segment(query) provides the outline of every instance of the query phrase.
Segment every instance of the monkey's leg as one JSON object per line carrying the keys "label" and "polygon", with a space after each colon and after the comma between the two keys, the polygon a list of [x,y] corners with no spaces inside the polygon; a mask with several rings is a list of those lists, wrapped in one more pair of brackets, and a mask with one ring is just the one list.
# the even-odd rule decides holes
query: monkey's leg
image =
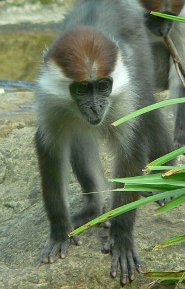
{"label": "monkey's leg", "polygon": [[[154,111],[156,112],[151,113],[151,119],[150,123],[151,123],[152,119],[155,119],[155,124],[158,129],[154,128],[156,127],[151,128],[151,133],[150,131],[151,137],[149,138],[150,146],[149,161],[147,162],[151,162],[172,151],[173,150],[173,146],[172,135],[166,127],[162,116],[159,111]],[[169,202],[169,201],[173,198],[170,197],[163,199],[156,202],[158,205],[162,206]],[[164,165],[170,166],[175,165],[175,160],[172,160],[168,162]],[[162,171],[153,171],[152,174],[155,173],[162,173]],[[150,193],[154,195],[159,193],[159,191],[156,192],[152,192]],[[143,195],[146,194],[147,197],[147,192],[144,192]]]}
{"label": "monkey's leg", "polygon": [[63,174],[61,166],[61,160],[60,151],[58,151],[53,147],[49,147],[45,145],[38,130],[36,134],[36,146],[38,157],[40,169],[42,184],[43,198],[48,217],[50,224],[50,238],[49,242],[45,247],[42,254],[41,258],[41,262],[46,263],[53,263],[58,257],[60,253],[60,258],[64,258],[67,254],[69,243],[68,233],[70,232],[72,228],[70,222],[67,206],[64,197],[64,185]]}
{"label": "monkey's leg", "polygon": [[[110,250],[112,257],[111,276],[116,278],[118,268],[120,265],[121,274],[120,281],[121,285],[125,285],[128,281],[133,281],[135,277],[135,270],[139,271],[140,267],[140,263],[137,252],[135,246],[133,235],[133,228],[135,220],[136,214],[136,210],[133,210],[118,217],[111,220],[110,236],[110,240],[104,245],[103,252],[108,253]],[[116,168],[115,177],[129,177],[142,174],[142,170],[146,164],[145,159],[139,156],[139,153],[138,156],[132,158],[132,157],[128,160],[124,160],[124,157],[119,156],[116,163]],[[129,203],[138,199],[138,194],[133,192],[115,192],[113,199],[113,208]]]}
{"label": "monkey's leg", "polygon": [[[185,145],[185,103],[183,103],[178,105],[176,115],[176,120],[175,124],[174,139],[175,147],[178,148]],[[185,97],[185,89],[181,83],[181,85],[179,91],[179,96],[181,97]]]}
{"label": "monkey's leg", "polygon": [[84,207],[79,214],[74,215],[73,219],[75,227],[78,227],[92,219],[102,214],[102,210],[103,208],[101,198],[99,191],[103,190],[105,187],[105,183],[103,171],[99,156],[98,147],[95,141],[91,135],[86,135],[79,133],[74,137],[71,149],[71,162],[74,174],[75,174],[81,186],[83,191],[86,198],[86,202]]}

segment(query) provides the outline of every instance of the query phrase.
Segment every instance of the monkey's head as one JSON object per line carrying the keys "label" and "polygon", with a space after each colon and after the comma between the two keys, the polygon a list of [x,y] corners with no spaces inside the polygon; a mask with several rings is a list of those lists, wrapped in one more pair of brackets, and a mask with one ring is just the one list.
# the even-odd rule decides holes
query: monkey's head
{"label": "monkey's head", "polygon": [[[122,63],[118,47],[115,43],[106,37],[100,32],[91,29],[91,28],[80,27],[67,33],[55,41],[47,53],[45,59],[45,74],[47,74],[47,81],[42,79],[42,86],[48,87],[48,89],[53,89],[60,98],[67,98],[75,102],[79,112],[88,122],[95,125],[101,123],[109,109],[110,101],[112,95],[119,94],[123,86],[127,80],[127,72]],[[126,77],[124,78],[123,72]],[[56,89],[56,85],[59,87]]]}
{"label": "monkey's head", "polygon": [[184,4],[185,4],[185,0],[151,0],[140,0],[141,3],[145,9],[145,19],[146,25],[152,33],[158,36],[163,36],[161,37],[168,35],[172,27],[174,22],[173,21],[158,17],[155,16],[150,14],[151,11],[155,11],[167,14],[169,15],[178,16],[183,8]]}

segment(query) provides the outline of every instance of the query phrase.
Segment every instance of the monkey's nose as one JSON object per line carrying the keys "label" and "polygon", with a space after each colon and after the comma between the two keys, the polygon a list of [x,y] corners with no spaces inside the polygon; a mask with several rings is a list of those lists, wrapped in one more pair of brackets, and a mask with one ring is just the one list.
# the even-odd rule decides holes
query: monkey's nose
{"label": "monkey's nose", "polygon": [[89,120],[91,124],[99,124],[101,121],[104,113],[103,106],[104,105],[95,105],[97,106],[92,105],[88,108],[90,109],[89,111],[90,115],[89,116]]}
{"label": "monkey's nose", "polygon": [[98,115],[102,113],[103,107],[101,104],[100,105],[92,106],[90,106],[90,110],[96,115]]}
{"label": "monkey's nose", "polygon": [[95,114],[98,114],[97,109],[92,106],[90,107],[91,111]]}

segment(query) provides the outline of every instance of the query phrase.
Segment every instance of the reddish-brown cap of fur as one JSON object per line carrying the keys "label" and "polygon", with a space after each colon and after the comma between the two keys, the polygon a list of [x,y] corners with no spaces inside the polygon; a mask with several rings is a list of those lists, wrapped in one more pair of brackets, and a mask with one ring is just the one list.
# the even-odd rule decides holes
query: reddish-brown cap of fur
{"label": "reddish-brown cap of fur", "polygon": [[62,37],[57,40],[50,49],[48,54],[48,58],[53,60],[62,70],[67,77],[76,81],[82,81],[91,79],[95,73],[96,78],[99,78],[110,75],[113,70],[116,63],[117,56],[118,50],[117,46],[112,41],[107,38],[100,32],[95,31],[90,28],[80,27],[76,29],[68,32]]}
{"label": "reddish-brown cap of fur", "polygon": [[185,0],[140,0],[144,7],[146,9],[150,11],[168,11],[174,13],[176,15],[178,15],[181,11],[183,7],[184,3],[185,5]]}

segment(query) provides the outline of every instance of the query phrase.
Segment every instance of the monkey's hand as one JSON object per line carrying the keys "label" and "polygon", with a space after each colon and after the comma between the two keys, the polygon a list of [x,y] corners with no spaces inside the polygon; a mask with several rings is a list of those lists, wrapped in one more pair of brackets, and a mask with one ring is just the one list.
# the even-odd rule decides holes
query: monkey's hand
{"label": "monkey's hand", "polygon": [[134,280],[136,271],[140,273],[140,267],[141,269],[139,258],[135,248],[134,242],[132,238],[126,234],[125,236],[119,232],[113,236],[112,233],[109,240],[106,244],[105,242],[102,252],[105,253],[111,253],[112,257],[111,271],[110,273],[113,278],[115,278],[117,274],[118,268],[119,266],[121,271],[120,282],[123,287],[125,284]]}
{"label": "monkey's hand", "polygon": [[64,258],[67,256],[70,243],[74,242],[73,243],[78,246],[81,245],[81,241],[76,236],[74,237],[65,239],[67,240],[60,241],[56,241],[52,239],[49,240],[45,246],[42,253],[41,258],[41,263],[52,263],[56,261],[59,257],[63,259]]}

